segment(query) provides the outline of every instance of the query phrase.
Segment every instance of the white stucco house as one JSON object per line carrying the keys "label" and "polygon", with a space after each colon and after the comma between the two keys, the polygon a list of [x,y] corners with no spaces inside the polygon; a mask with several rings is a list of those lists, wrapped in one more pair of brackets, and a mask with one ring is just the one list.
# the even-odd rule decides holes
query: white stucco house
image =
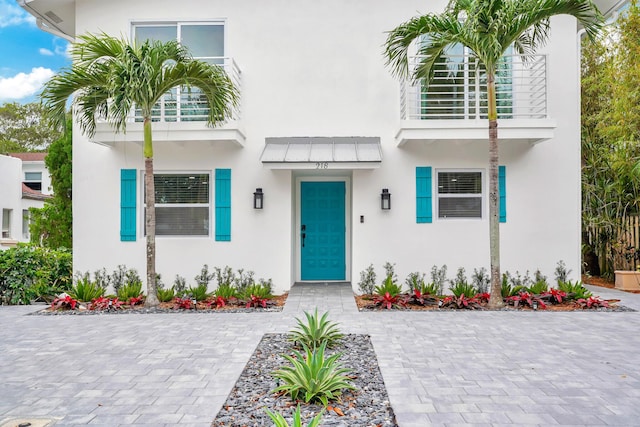
{"label": "white stucco house", "polygon": [[[154,130],[157,206],[157,269],[169,282],[177,273],[191,279],[204,264],[254,270],[257,277],[272,278],[277,291],[286,291],[294,282],[350,281],[356,290],[360,272],[372,263],[381,275],[384,262],[394,263],[401,282],[412,271],[428,272],[433,265],[447,265],[449,269],[489,267],[488,184],[488,135],[481,76],[466,51],[453,52],[454,67],[442,67],[430,91],[397,81],[385,66],[382,46],[389,30],[419,13],[444,11],[447,1],[401,0],[285,0],[281,1],[187,0],[180,2],[165,0],[21,0],[22,6],[35,16],[43,29],[70,39],[89,31],[139,38],[177,39],[190,48],[194,56],[223,65],[241,91],[241,104],[235,118],[220,128],[207,128],[196,98],[176,89],[159,105]],[[502,271],[541,271],[551,278],[558,260],[563,260],[577,279],[580,271],[580,173],[579,28],[572,17],[560,16],[551,20],[550,41],[527,66],[518,56],[506,56],[499,84],[500,119],[501,257]],[[74,270],[114,269],[119,263],[145,271],[142,126],[133,116],[125,134],[116,134],[104,123],[91,141],[74,127],[73,156]]]}
{"label": "white stucco house", "polygon": [[8,155],[0,155],[0,211],[2,228],[0,238],[0,250],[14,246],[19,242],[29,242],[29,207],[42,208],[46,199],[51,196],[51,178],[44,161],[46,153],[12,153]]}

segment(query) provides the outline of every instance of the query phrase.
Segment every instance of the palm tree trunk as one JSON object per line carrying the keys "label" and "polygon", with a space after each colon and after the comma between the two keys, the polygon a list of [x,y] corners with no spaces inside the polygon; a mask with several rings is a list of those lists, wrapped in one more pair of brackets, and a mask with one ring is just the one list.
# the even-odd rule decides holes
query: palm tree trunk
{"label": "palm tree trunk", "polygon": [[488,115],[489,123],[489,225],[491,285],[490,297],[488,307],[494,309],[504,306],[501,290],[500,259],[499,208],[498,203],[499,199],[498,188],[498,166],[499,162],[498,145],[497,101],[496,96],[495,76],[494,72],[487,66]]}
{"label": "palm tree trunk", "polygon": [[144,123],[144,147],[145,169],[145,199],[146,211],[145,220],[146,242],[147,280],[147,296],[145,302],[145,307],[155,307],[159,305],[159,301],[157,295],[156,280],[155,257],[156,252],[155,237],[156,220],[155,217],[155,194],[152,139],[151,126],[151,119],[145,116]]}

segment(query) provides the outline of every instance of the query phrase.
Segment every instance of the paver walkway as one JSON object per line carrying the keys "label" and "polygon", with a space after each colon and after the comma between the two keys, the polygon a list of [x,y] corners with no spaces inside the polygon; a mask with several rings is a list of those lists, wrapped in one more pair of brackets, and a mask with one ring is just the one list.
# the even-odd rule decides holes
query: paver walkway
{"label": "paver walkway", "polygon": [[[21,417],[57,418],[56,426],[209,426],[263,334],[288,331],[305,309],[328,310],[345,332],[370,333],[400,427],[422,427],[432,425],[597,425],[640,426],[640,312],[535,312],[358,312],[348,285],[316,284],[294,286],[282,313],[67,316],[26,316],[38,307],[0,307],[0,421]],[[627,306],[640,310],[640,296],[601,288],[591,288],[605,298],[619,298]]]}

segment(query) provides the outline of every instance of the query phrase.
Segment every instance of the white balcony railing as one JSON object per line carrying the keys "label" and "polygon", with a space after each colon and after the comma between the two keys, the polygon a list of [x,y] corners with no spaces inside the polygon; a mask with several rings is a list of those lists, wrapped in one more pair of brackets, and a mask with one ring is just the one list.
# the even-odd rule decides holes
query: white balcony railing
{"label": "white balcony railing", "polygon": [[[194,88],[190,90],[179,87],[175,87],[162,97],[160,101],[152,111],[152,121],[157,122],[199,122],[206,121],[208,116],[209,111],[206,100],[200,91]],[[233,59],[228,57],[203,58],[203,60],[211,63],[221,65],[228,74],[237,90],[241,93],[241,71]],[[142,120],[141,110],[135,108],[130,121],[141,122]],[[232,120],[238,120],[240,115],[239,104],[233,113]]]}
{"label": "white balcony railing", "polygon": [[[487,119],[487,97],[486,74],[484,69],[472,55],[449,55],[446,61],[435,64],[435,71],[431,84],[404,82],[401,86],[401,115],[403,120],[455,119],[462,120]],[[546,55],[534,55],[525,62],[521,55],[506,55],[500,63],[496,75],[497,105],[498,119],[543,119],[547,117]],[[421,57],[410,57],[410,69],[416,67]]]}

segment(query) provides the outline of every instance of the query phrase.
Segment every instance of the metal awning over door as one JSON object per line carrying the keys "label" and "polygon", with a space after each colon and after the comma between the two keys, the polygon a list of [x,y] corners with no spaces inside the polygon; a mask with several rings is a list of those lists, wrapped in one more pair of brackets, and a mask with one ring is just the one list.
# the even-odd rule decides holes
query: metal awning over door
{"label": "metal awning over door", "polygon": [[261,156],[261,161],[265,167],[274,169],[372,169],[380,167],[382,159],[380,137],[281,137],[279,138],[266,138],[264,149]]}

